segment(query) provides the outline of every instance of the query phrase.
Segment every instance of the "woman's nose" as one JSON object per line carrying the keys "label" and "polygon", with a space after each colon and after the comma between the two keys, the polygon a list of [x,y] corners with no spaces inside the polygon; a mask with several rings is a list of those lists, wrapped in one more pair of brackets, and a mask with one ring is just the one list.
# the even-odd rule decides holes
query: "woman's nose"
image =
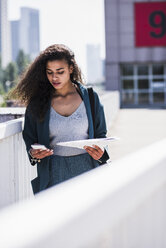
{"label": "woman's nose", "polygon": [[52,78],[55,79],[57,78],[57,75],[54,73],[53,72]]}

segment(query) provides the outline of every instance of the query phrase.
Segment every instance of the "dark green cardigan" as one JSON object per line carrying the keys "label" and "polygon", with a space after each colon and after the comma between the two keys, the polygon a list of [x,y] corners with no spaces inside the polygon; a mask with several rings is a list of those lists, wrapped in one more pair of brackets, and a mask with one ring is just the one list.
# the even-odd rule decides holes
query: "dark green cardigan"
{"label": "dark green cardigan", "polygon": [[[50,109],[49,107],[45,115],[44,121],[40,122],[36,119],[33,118],[28,105],[25,114],[25,119],[23,131],[23,138],[25,142],[27,153],[31,147],[32,144],[37,143],[45,145],[48,148],[50,148],[49,141],[49,121]],[[34,194],[35,193],[39,192],[47,187],[49,180],[49,157],[46,157],[40,160],[42,161],[37,163],[37,173],[38,177],[31,181],[33,190]],[[97,94],[94,90],[95,117],[95,134],[96,138],[101,138],[106,137],[106,131],[107,133],[103,107],[100,102]],[[74,82],[78,85],[83,100],[85,104],[89,125],[88,134],[89,132],[89,138],[94,138],[94,132],[92,116],[91,112],[91,108],[87,88],[78,82]],[[103,156],[101,160],[103,164],[109,157],[106,151]],[[32,159],[28,153],[29,159],[32,165],[36,164]],[[96,167],[101,164],[96,160]]]}

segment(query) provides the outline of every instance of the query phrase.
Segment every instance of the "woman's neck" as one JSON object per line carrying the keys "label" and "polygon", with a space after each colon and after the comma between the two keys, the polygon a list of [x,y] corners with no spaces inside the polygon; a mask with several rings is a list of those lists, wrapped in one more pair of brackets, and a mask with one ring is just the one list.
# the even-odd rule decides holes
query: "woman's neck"
{"label": "woman's neck", "polygon": [[76,92],[76,88],[74,84],[74,82],[73,84],[70,80],[70,83],[66,85],[61,89],[56,89],[53,95],[55,97],[57,97],[62,96],[60,97],[65,97]]}

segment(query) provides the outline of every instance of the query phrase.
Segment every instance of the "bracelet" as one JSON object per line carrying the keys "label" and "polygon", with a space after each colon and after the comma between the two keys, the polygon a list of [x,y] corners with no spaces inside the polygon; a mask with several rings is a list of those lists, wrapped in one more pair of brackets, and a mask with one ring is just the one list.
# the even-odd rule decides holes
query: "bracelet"
{"label": "bracelet", "polygon": [[34,157],[33,156],[31,153],[31,147],[28,152],[31,157],[31,162],[35,162],[36,163],[37,162],[41,162],[41,160]]}

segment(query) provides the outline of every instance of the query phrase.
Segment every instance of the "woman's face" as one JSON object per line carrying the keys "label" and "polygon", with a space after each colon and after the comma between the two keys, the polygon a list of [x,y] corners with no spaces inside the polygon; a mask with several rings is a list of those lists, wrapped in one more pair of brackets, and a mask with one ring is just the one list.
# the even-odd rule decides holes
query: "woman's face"
{"label": "woman's face", "polygon": [[70,78],[70,74],[72,73],[73,69],[73,67],[68,65],[68,63],[64,60],[56,60],[52,61],[48,61],[46,65],[46,74],[49,81],[55,89],[61,89],[65,86],[66,86],[71,83]]}

